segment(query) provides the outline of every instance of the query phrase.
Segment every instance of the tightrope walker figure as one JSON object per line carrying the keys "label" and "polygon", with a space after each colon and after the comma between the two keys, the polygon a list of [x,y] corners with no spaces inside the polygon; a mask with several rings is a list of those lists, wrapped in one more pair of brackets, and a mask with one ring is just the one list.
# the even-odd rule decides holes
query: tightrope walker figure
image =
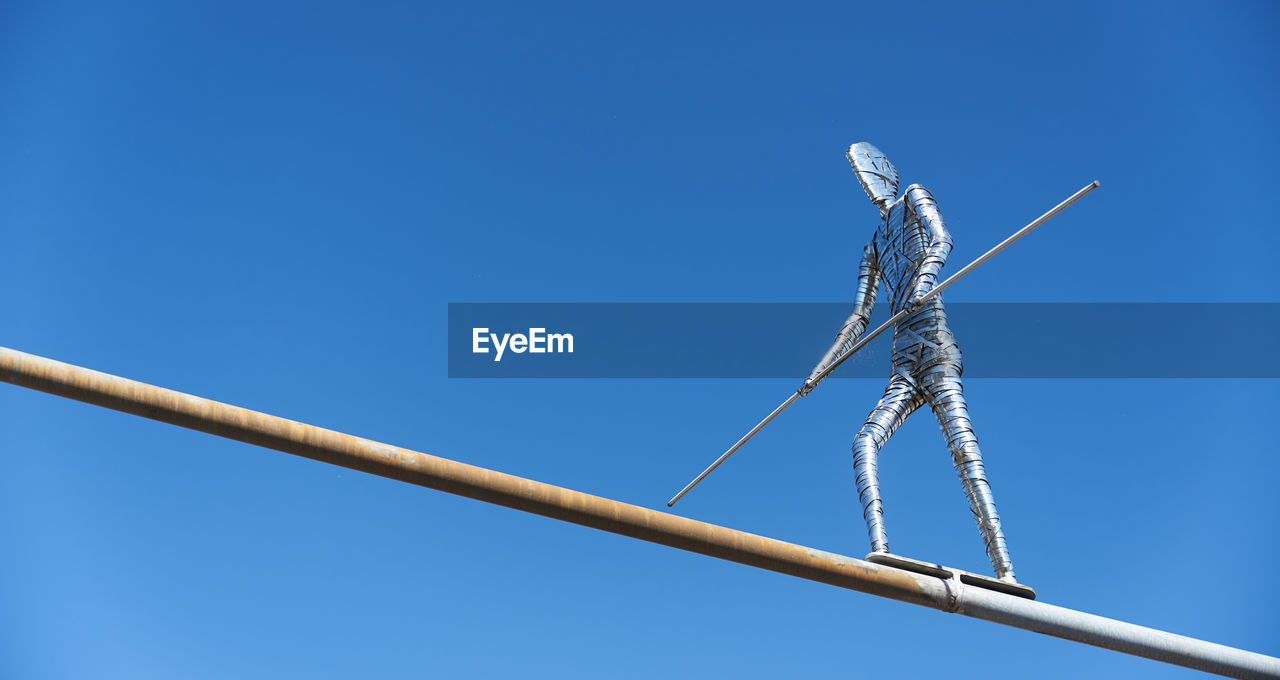
{"label": "tightrope walker figure", "polygon": [[920,301],[939,281],[939,274],[952,248],[952,240],[933,197],[926,188],[914,183],[898,196],[898,172],[882,152],[869,143],[856,143],[845,152],[863,189],[882,214],[882,223],[862,252],[853,310],[828,351],[799,392],[803,397],[822,376],[823,370],[849,350],[865,330],[881,286],[892,311],[910,310],[894,327],[891,377],[882,397],[852,443],[856,481],[873,553],[889,553],[876,460],[883,445],[913,411],[927,403],[938,419],[998,579],[1016,584],[1014,571],[963,392],[961,352],[948,325],[941,295]]}

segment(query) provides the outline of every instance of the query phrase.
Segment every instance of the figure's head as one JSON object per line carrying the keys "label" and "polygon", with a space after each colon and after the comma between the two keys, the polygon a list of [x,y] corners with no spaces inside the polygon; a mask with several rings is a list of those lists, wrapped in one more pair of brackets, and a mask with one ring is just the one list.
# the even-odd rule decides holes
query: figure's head
{"label": "figure's head", "polygon": [[897,196],[899,178],[897,170],[883,153],[873,145],[865,142],[852,144],[846,151],[846,155],[861,185],[871,200],[884,212],[891,205]]}

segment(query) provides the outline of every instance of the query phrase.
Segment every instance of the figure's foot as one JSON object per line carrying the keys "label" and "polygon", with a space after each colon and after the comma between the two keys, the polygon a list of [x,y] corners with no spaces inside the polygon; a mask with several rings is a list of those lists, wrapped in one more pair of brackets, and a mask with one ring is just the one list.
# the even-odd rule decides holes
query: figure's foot
{"label": "figure's foot", "polygon": [[1011,569],[1006,569],[999,578],[986,575],[967,572],[938,564],[925,562],[892,554],[887,552],[878,552],[872,551],[864,559],[869,562],[947,580],[958,578],[963,584],[1034,600],[1036,596],[1034,589],[1016,582]]}

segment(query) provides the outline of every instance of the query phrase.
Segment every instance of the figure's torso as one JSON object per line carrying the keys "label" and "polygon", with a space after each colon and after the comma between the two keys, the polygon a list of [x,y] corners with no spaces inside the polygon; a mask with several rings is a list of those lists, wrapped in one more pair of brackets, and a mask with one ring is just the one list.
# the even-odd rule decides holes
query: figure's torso
{"label": "figure's torso", "polygon": [[[891,313],[896,313],[909,305],[916,277],[924,260],[929,242],[928,231],[904,194],[891,205],[872,240],[884,298],[889,302]],[[914,375],[924,369],[942,362],[960,363],[960,352],[948,324],[942,299],[939,295],[933,297],[918,310],[907,315],[895,327],[893,354],[893,368]]]}

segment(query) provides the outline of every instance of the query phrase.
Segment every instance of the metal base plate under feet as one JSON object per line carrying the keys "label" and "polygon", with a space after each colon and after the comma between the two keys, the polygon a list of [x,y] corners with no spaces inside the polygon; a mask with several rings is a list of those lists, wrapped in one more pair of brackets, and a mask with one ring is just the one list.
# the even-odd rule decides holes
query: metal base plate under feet
{"label": "metal base plate under feet", "polygon": [[988,576],[968,572],[937,564],[925,562],[884,552],[871,552],[864,559],[879,565],[893,567],[913,572],[944,579],[950,579],[957,575],[962,583],[1032,600],[1037,597],[1034,589],[1025,585],[1007,582]]}

